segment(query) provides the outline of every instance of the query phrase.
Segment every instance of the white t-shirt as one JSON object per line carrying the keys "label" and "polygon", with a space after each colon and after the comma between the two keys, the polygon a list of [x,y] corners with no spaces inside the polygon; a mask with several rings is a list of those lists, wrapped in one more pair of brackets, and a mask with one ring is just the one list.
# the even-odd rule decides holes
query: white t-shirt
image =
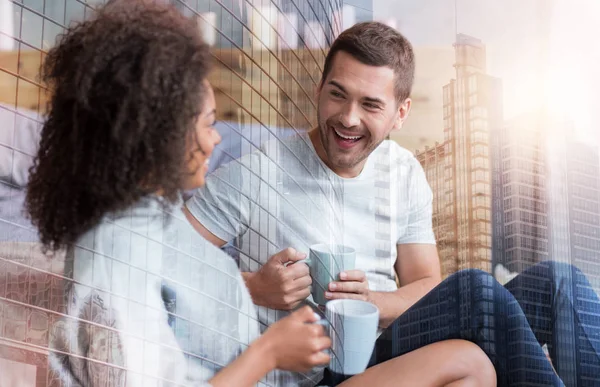
{"label": "white t-shirt", "polygon": [[[366,272],[371,291],[392,291],[396,289],[394,266],[397,254],[397,244],[416,243],[435,244],[431,221],[432,211],[432,193],[420,164],[412,154],[392,141],[384,141],[368,158],[364,168],[358,177],[348,179],[339,177],[320,160],[307,134],[303,133],[281,141],[276,140],[265,143],[261,149],[223,166],[207,177],[206,185],[186,202],[188,209],[211,233],[226,241],[231,241],[240,252],[239,265],[241,270],[254,272],[274,254],[289,246],[308,254],[309,246],[318,243],[331,243],[348,245],[356,249],[356,268]],[[286,312],[259,307],[259,321],[267,325],[286,315]],[[311,385],[310,380],[303,384],[300,376],[280,375],[279,385]],[[315,385],[320,379],[321,373],[316,370],[308,376]]]}

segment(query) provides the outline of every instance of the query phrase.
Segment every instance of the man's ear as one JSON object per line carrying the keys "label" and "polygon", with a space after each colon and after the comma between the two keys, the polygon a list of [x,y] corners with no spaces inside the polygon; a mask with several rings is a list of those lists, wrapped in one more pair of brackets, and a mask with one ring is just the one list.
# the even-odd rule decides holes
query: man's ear
{"label": "man's ear", "polygon": [[398,107],[397,118],[394,125],[393,131],[401,129],[409,114],[412,106],[412,101],[410,98],[406,98],[402,103],[400,103]]}

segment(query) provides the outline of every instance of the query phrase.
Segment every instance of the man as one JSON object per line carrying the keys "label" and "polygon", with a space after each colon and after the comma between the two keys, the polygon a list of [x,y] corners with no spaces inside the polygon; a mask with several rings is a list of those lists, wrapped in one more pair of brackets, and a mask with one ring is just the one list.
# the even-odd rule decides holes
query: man
{"label": "man", "polygon": [[[346,51],[353,42],[340,39],[334,44],[325,66],[323,80],[318,89],[319,113],[319,129],[286,143],[291,149],[277,149],[281,161],[296,170],[298,176],[311,178],[311,174],[320,173],[326,178],[327,184],[343,191],[342,201],[352,211],[337,215],[347,221],[360,221],[364,205],[352,202],[374,199],[375,191],[374,183],[378,180],[398,191],[391,193],[408,201],[391,213],[372,216],[369,223],[394,223],[397,232],[376,238],[375,233],[368,237],[364,229],[346,229],[338,235],[348,240],[356,236],[372,247],[353,246],[358,249],[358,259],[373,267],[365,268],[382,292],[369,292],[367,277],[358,271],[351,273],[332,293],[330,298],[348,297],[369,300],[377,304],[382,312],[382,323],[384,327],[440,281],[439,261],[431,225],[431,192],[419,163],[409,152],[389,140],[382,144],[391,131],[400,129],[408,115],[411,103],[409,96],[414,72],[414,60],[410,44],[398,34],[390,34],[388,46],[398,45],[402,50],[390,50],[389,58],[378,60],[396,63],[397,71],[377,62],[375,66],[363,64]],[[293,270],[299,274],[294,280],[302,285],[297,289],[291,289],[292,278],[282,276],[278,270],[287,262],[304,258],[305,254],[295,251],[300,247],[286,240],[285,249],[272,257],[264,268],[255,273],[246,273],[246,280],[257,304],[290,311],[309,295],[310,278],[305,265],[297,265]],[[203,220],[198,212],[218,211],[207,197],[212,195],[217,201],[223,192],[217,190],[223,175],[237,168],[222,168],[212,180],[212,185],[189,202],[187,206],[196,219]],[[238,234],[219,231],[222,226],[218,218],[211,231],[205,228],[210,220],[196,224],[202,234],[220,247]],[[289,235],[284,239],[299,239],[305,245],[320,242],[330,237],[322,235]],[[294,149],[316,162],[315,153],[331,171],[324,171],[322,166],[303,168],[307,164],[305,157],[294,157]],[[383,158],[393,170],[378,170],[375,163],[366,164],[370,154],[372,159]],[[379,248],[385,252],[383,259],[377,261],[380,271],[366,259],[365,255],[376,255]],[[269,160],[247,157],[247,163],[269,164]],[[296,233],[311,231],[310,225],[296,224]],[[396,287],[394,270],[398,273],[402,289],[391,293]],[[360,73],[358,77],[346,75],[348,66]],[[386,246],[380,248],[381,242],[393,243],[393,252]],[[238,205],[240,199],[231,197],[227,204]],[[290,179],[296,177],[288,170],[283,177]],[[396,255],[404,257],[394,269]],[[267,178],[260,176],[259,186],[267,183]],[[307,195],[299,195],[297,209]],[[230,219],[243,225],[247,219]],[[376,54],[366,60],[377,61]],[[320,202],[321,197],[313,197],[313,202]],[[364,25],[365,30],[378,25]],[[344,236],[350,231],[357,235]],[[360,137],[350,141],[343,138]],[[334,194],[333,190],[322,195]],[[200,206],[199,201],[208,204]],[[310,203],[316,205],[330,203]]]}
{"label": "man", "polygon": [[[361,23],[343,32],[333,44],[327,56],[317,94],[317,127],[308,133],[281,141],[268,141],[261,149],[219,169],[207,179],[206,186],[186,203],[188,219],[203,236],[219,247],[232,240],[240,253],[240,266],[262,323],[268,325],[296,307],[310,295],[311,277],[304,263],[289,264],[304,259],[310,245],[323,242],[350,245],[357,250],[356,270],[347,271],[328,286],[326,297],[363,299],[374,303],[380,310],[380,327],[385,330],[376,343],[371,366],[439,340],[462,338],[476,342],[490,357],[496,368],[499,385],[526,382],[532,378],[545,385],[561,385],[513,294],[519,293],[508,285],[510,292],[481,271],[463,271],[440,283],[440,267],[431,223],[432,195],[421,166],[411,154],[386,138],[394,130],[399,130],[409,114],[411,104],[410,95],[414,71],[414,57],[410,43],[395,30],[379,23]],[[346,377],[328,372],[322,381],[320,369],[306,375],[279,374],[275,376],[281,385],[315,385],[319,382],[335,384]],[[566,293],[552,287],[560,282],[551,263],[535,269],[548,281],[542,282],[552,294],[550,303],[559,302]],[[512,366],[508,360],[521,357],[535,360],[535,367]],[[551,311],[543,311],[532,310],[541,322]],[[591,342],[587,341],[578,350],[587,351]],[[597,323],[594,328],[584,333],[598,334]]]}

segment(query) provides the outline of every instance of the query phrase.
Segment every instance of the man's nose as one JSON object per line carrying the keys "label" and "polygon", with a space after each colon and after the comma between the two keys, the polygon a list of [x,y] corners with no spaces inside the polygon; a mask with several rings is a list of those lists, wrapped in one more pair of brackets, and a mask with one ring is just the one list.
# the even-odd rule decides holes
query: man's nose
{"label": "man's nose", "polygon": [[358,110],[354,103],[347,103],[344,108],[340,115],[339,120],[343,126],[348,128],[360,125],[360,118]]}

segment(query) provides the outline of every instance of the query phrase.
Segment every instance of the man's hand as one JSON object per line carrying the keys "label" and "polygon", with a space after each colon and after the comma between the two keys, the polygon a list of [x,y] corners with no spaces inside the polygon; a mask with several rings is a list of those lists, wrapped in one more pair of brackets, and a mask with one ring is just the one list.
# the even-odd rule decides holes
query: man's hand
{"label": "man's hand", "polygon": [[260,270],[254,273],[245,273],[245,279],[254,303],[258,305],[281,310],[292,310],[302,301],[310,295],[310,287],[312,283],[308,266],[302,262],[296,262],[306,258],[306,254],[299,252],[292,248],[288,248],[272,256]]}
{"label": "man's hand", "polygon": [[339,273],[339,281],[331,282],[328,287],[328,291],[325,293],[325,297],[329,299],[353,299],[366,301],[370,301],[370,295],[367,278],[364,272],[360,270],[350,270]]}

